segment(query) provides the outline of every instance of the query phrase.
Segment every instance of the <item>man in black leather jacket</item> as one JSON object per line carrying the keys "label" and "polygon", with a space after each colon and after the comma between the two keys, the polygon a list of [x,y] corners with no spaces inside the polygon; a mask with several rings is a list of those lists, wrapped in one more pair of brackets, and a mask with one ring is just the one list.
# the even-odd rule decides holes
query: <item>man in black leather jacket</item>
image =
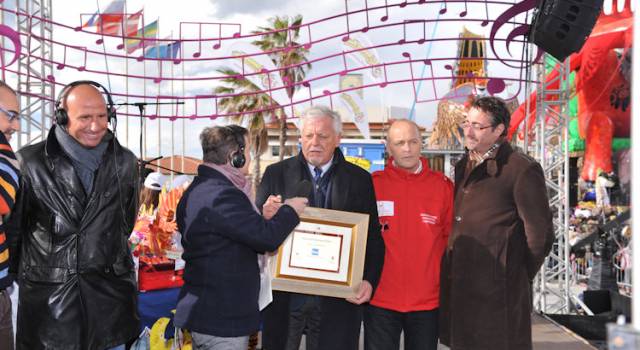
{"label": "man in black leather jacket", "polygon": [[108,110],[100,91],[89,82],[68,86],[62,93],[60,107],[67,115],[67,119],[56,116],[57,125],[52,127],[45,141],[21,149],[18,153],[21,171],[21,192],[18,197],[15,212],[9,223],[9,236],[12,259],[12,270],[18,274],[19,296],[16,349],[43,349],[88,350],[123,349],[128,340],[136,337],[139,331],[139,318],[137,314],[137,291],[133,264],[127,242],[127,238],[133,227],[136,214],[138,177],[135,157],[132,152],[120,145],[112,132],[108,130]]}

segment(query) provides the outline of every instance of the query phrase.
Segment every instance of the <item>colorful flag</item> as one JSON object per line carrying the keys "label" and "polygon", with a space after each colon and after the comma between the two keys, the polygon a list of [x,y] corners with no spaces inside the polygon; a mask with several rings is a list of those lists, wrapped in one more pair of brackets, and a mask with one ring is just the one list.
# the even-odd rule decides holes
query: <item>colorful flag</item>
{"label": "colorful flag", "polygon": [[138,31],[138,27],[142,14],[142,10],[139,11],[129,16],[128,17],[123,26],[125,29],[124,34],[125,32],[124,36],[129,37],[135,36]]}
{"label": "colorful flag", "polygon": [[181,43],[179,40],[172,43],[159,45],[148,47],[145,51],[144,56],[145,58],[166,59],[175,59],[181,47]]}
{"label": "colorful flag", "polygon": [[[98,11],[94,14],[92,16],[89,20],[82,25],[83,29],[85,27],[98,26],[100,25],[103,16],[115,15],[124,13],[125,4],[125,0],[113,0],[102,12]],[[122,15],[117,15],[120,17],[118,21],[122,21]],[[100,28],[98,27],[98,31]]]}
{"label": "colorful flag", "polygon": [[150,47],[157,35],[158,27],[158,22],[157,20],[143,27],[137,31],[134,36],[137,38],[143,38],[143,40],[137,39],[126,39],[126,49],[129,54],[142,47]]}
{"label": "colorful flag", "polygon": [[112,35],[122,35],[122,23],[124,19],[125,2],[121,0],[113,0],[107,7],[100,15],[100,17],[96,24],[97,28],[97,33]]}
{"label": "colorful flag", "polygon": [[93,14],[90,19],[85,22],[82,26],[82,28],[91,27],[96,25],[99,18],[99,13],[97,12]]}

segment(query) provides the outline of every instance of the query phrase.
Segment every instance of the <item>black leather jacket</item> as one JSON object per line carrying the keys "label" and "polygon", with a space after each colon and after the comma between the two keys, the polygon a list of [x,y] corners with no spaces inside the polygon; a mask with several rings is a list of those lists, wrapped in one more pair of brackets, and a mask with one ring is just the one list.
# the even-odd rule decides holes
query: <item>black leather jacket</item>
{"label": "black leather jacket", "polygon": [[137,289],[133,264],[127,241],[136,217],[138,176],[135,155],[112,138],[94,178],[93,193],[87,195],[68,157],[61,148],[54,134],[55,125],[51,130],[46,141],[22,148],[18,153],[22,175],[20,193],[8,228],[12,259],[12,271],[18,273],[19,295],[17,334],[17,349],[29,349],[102,350],[122,344],[135,337],[139,331],[139,318],[137,314]]}

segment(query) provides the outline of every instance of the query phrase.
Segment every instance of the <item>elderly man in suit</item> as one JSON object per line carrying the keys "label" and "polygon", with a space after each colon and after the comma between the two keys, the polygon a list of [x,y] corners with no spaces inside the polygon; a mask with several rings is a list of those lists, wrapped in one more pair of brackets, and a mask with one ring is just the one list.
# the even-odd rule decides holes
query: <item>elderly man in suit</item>
{"label": "elderly man in suit", "polygon": [[274,292],[273,302],[264,312],[263,345],[267,350],[298,349],[302,334],[306,333],[307,349],[357,349],[362,319],[362,304],[369,301],[378,282],[384,258],[384,243],[381,236],[374,191],[371,176],[365,170],[346,161],[339,147],[342,125],[339,114],[326,107],[318,106],[307,109],[301,118],[301,152],[296,156],[269,166],[266,170],[256,196],[257,205],[259,209],[266,203],[280,202],[283,198],[294,197],[299,182],[306,180],[313,183],[313,190],[309,195],[309,206],[369,214],[368,236],[363,280],[358,289],[356,297],[348,299],[305,295],[285,292]]}

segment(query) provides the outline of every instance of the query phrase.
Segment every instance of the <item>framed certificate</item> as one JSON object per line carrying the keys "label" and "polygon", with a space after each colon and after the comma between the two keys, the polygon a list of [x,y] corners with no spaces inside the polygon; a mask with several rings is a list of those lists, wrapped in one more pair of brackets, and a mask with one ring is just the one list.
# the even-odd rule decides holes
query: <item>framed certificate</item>
{"label": "framed certificate", "polygon": [[300,217],[301,221],[279,248],[275,257],[275,263],[271,263],[272,271],[272,289],[277,290],[308,294],[346,298],[354,296],[362,279],[366,249],[369,216],[365,214],[308,207]]}

